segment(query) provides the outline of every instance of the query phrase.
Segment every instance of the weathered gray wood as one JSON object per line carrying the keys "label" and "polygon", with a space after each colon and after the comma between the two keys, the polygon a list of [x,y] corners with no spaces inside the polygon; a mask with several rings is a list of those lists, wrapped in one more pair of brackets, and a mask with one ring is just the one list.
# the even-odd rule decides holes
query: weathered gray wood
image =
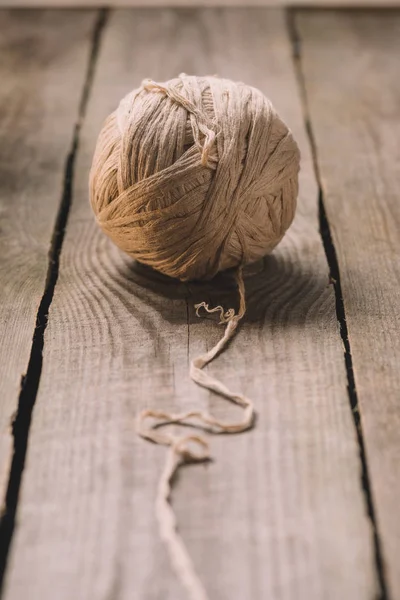
{"label": "weathered gray wood", "polygon": [[4,599],[18,600],[29,592],[33,598],[67,600],[110,598],[180,600],[185,598],[158,537],[153,510],[157,482],[165,459],[165,450],[138,439],[134,430],[134,416],[145,406],[175,409],[207,406],[222,417],[234,409],[195,386],[188,378],[188,360],[220,339],[222,329],[211,319],[197,320],[193,312],[194,301],[220,298],[219,293],[198,285],[185,286],[152,275],[123,256],[96,227],[87,202],[87,178],[95,141],[104,118],[116,106],[121,96],[147,76],[162,80],[183,71],[190,73],[216,73],[258,85],[270,96],[294,130],[302,149],[301,200],[295,224],[279,249],[248,282],[249,316],[231,347],[209,368],[235,389],[242,389],[255,401],[259,415],[255,430],[245,435],[212,438],[213,464],[182,469],[173,496],[180,529],[212,599],[373,599],[375,582],[371,527],[366,514],[361,486],[358,448],[347,396],[343,354],[326,260],[318,232],[316,183],[302,117],[284,15],[281,11],[162,11],[113,12],[100,53],[92,95],[80,142],[72,211],[61,259],[61,268],[45,340],[44,368],[33,420],[18,517],[19,526],[14,542]]}
{"label": "weathered gray wood", "polygon": [[65,20],[65,13],[0,11],[0,329],[0,502],[3,503],[12,451],[11,420],[17,408],[22,376],[26,373],[39,303],[44,292],[50,246],[56,217],[62,196],[65,161],[70,150],[87,63],[90,35],[94,14],[89,12],[73,13]]}
{"label": "weathered gray wood", "polygon": [[327,213],[340,268],[342,289],[355,375],[363,433],[385,564],[392,598],[400,598],[400,521],[399,516],[400,494],[400,273],[400,141],[400,15],[395,13],[346,14],[329,12],[325,14],[311,13],[299,16],[303,52],[302,57],[312,125],[314,129]]}

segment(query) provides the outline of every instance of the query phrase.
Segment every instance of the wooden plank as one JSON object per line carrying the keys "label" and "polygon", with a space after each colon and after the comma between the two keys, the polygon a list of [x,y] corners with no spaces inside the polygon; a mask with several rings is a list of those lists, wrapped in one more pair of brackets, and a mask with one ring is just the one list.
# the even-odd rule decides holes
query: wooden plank
{"label": "wooden plank", "polygon": [[[387,7],[396,7],[400,6],[400,0],[195,0],[194,2],[191,0],[108,0],[107,5],[117,7],[164,7],[248,7],[276,7],[305,6],[326,8],[333,7],[375,7],[381,9]],[[98,0],[0,0],[0,7],[86,7],[91,6],[98,7],[102,3]]]}
{"label": "wooden plank", "polygon": [[302,41],[302,60],[327,214],[339,263],[344,304],[366,451],[391,598],[400,598],[400,522],[399,518],[400,490],[399,468],[400,460],[400,290],[400,209],[399,196],[400,174],[400,78],[400,15],[395,13],[370,13],[354,14],[331,12],[299,14],[298,20]]}
{"label": "wooden plank", "polygon": [[62,196],[65,165],[71,145],[87,63],[90,36],[94,15],[88,12],[72,13],[67,21],[64,13],[1,11],[0,16],[0,289],[0,403],[0,497],[3,504],[13,448],[11,421],[18,405],[22,377],[27,370],[38,308],[45,288],[49,259],[48,255],[56,219]]}
{"label": "wooden plank", "polygon": [[301,200],[295,224],[277,252],[248,281],[249,315],[234,343],[209,369],[234,388],[243,389],[256,403],[259,418],[255,430],[243,436],[216,436],[211,440],[214,463],[182,470],[172,496],[181,532],[210,597],[238,599],[290,598],[303,600],[372,598],[376,587],[371,528],[364,507],[357,442],[346,390],[346,377],[332,286],[328,286],[328,269],[318,230],[316,182],[300,107],[284,14],[280,11],[115,11],[114,12],[104,37],[78,155],[73,205],[61,259],[61,268],[45,340],[44,366],[32,427],[18,517],[20,523],[13,546],[4,599],[18,600],[28,592],[35,598],[51,599],[56,588],[58,600],[112,597],[181,600],[185,596],[172,571],[157,532],[153,510],[157,482],[165,459],[165,450],[140,440],[134,432],[134,417],[144,406],[179,410],[202,406],[226,418],[234,409],[191,383],[188,374],[189,359],[213,345],[222,334],[214,320],[195,318],[192,305],[198,300],[217,300],[227,294],[205,286],[179,284],[148,273],[119,252],[96,227],[87,202],[87,181],[95,140],[105,116],[113,110],[124,93],[148,76],[161,81],[180,72],[215,73],[253,83],[270,95],[292,127],[302,149]]}

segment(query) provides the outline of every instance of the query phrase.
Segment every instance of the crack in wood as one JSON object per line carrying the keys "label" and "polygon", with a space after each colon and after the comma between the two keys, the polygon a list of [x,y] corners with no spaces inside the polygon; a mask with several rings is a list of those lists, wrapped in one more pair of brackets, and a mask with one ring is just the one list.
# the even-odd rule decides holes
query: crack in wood
{"label": "crack in wood", "polygon": [[26,374],[22,375],[17,410],[11,417],[11,427],[13,439],[13,453],[5,501],[0,520],[0,596],[2,594],[9,553],[15,527],[19,495],[26,458],[29,433],[32,416],[40,381],[43,359],[44,336],[48,321],[48,315],[58,277],[60,257],[72,199],[72,189],[75,161],[79,143],[79,135],[86,111],[103,30],[106,24],[108,15],[107,9],[100,9],[95,24],[92,37],[90,55],[77,118],[73,133],[71,147],[65,163],[63,191],[48,255],[48,268],[44,292],[38,309],[30,356]]}
{"label": "crack in wood", "polygon": [[321,176],[318,163],[316,143],[312,127],[307,98],[306,86],[301,61],[301,39],[296,27],[294,10],[287,9],[287,23],[289,36],[292,42],[292,56],[300,93],[304,121],[311,148],[315,174],[319,190],[319,229],[329,269],[330,280],[333,284],[335,295],[336,315],[343,345],[345,366],[346,370],[348,395],[358,444],[361,467],[361,486],[363,491],[366,508],[373,534],[376,571],[380,589],[377,600],[390,600],[386,581],[382,550],[372,493],[361,420],[350,345],[343,298],[338,260],[324,204],[324,194]]}

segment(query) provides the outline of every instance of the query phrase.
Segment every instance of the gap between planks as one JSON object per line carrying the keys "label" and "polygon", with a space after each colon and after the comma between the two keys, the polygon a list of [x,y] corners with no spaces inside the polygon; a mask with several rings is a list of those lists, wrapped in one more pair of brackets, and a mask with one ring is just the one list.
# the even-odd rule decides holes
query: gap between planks
{"label": "gap between planks", "polygon": [[29,360],[26,374],[21,379],[21,389],[16,413],[12,417],[13,454],[5,500],[5,505],[0,521],[0,596],[2,591],[9,553],[15,526],[15,521],[21,484],[27,451],[30,425],[39,386],[42,368],[45,331],[48,323],[48,315],[58,277],[60,256],[71,204],[75,160],[79,144],[79,135],[85,115],[93,78],[102,33],[108,17],[108,9],[100,9],[93,31],[87,70],[70,149],[65,164],[63,190],[51,242],[48,258],[48,267],[44,292],[38,309]]}
{"label": "gap between planks", "polygon": [[311,148],[315,175],[318,184],[319,196],[319,213],[320,233],[329,268],[330,278],[334,286],[336,305],[336,314],[340,329],[340,333],[343,344],[345,366],[348,383],[347,387],[350,407],[353,419],[359,449],[361,466],[360,482],[364,495],[367,512],[373,533],[376,569],[380,588],[379,600],[389,600],[381,542],[376,517],[376,513],[373,500],[362,426],[359,409],[358,397],[355,380],[352,356],[342,292],[340,274],[336,251],[331,232],[324,204],[324,197],[321,179],[321,175],[318,164],[316,144],[310,117],[305,80],[302,68],[301,45],[301,38],[296,26],[295,17],[296,9],[287,9],[287,16],[288,30],[292,45],[294,66],[300,92],[305,126]]}

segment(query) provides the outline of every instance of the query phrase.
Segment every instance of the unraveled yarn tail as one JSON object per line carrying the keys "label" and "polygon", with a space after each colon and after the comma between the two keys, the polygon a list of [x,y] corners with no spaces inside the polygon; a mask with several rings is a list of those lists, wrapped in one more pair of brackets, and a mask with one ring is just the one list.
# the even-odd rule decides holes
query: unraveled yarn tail
{"label": "unraveled yarn tail", "polygon": [[[167,547],[175,572],[186,589],[190,600],[208,600],[208,595],[195,571],[194,566],[177,528],[176,518],[170,503],[171,483],[173,476],[182,464],[190,462],[198,463],[210,460],[209,443],[202,435],[191,435],[179,436],[161,431],[159,425],[179,424],[202,425],[212,434],[242,432],[252,427],[254,420],[254,407],[252,401],[241,394],[233,392],[221,382],[201,369],[209,363],[221,352],[234,334],[239,322],[245,313],[246,308],[243,276],[241,266],[236,273],[236,279],[240,300],[239,309],[237,313],[231,308],[225,312],[222,306],[211,308],[205,302],[195,305],[197,317],[201,308],[209,313],[220,312],[220,324],[226,324],[224,335],[214,347],[206,353],[193,359],[190,368],[190,377],[198,384],[230,400],[244,409],[242,420],[231,422],[225,422],[217,419],[206,411],[193,410],[183,413],[173,413],[150,409],[140,412],[137,422],[137,432],[144,438],[156,443],[169,446],[167,458],[159,483],[156,504],[156,515],[159,526],[160,535]],[[159,421],[157,428],[145,426],[145,422],[149,417]]]}

